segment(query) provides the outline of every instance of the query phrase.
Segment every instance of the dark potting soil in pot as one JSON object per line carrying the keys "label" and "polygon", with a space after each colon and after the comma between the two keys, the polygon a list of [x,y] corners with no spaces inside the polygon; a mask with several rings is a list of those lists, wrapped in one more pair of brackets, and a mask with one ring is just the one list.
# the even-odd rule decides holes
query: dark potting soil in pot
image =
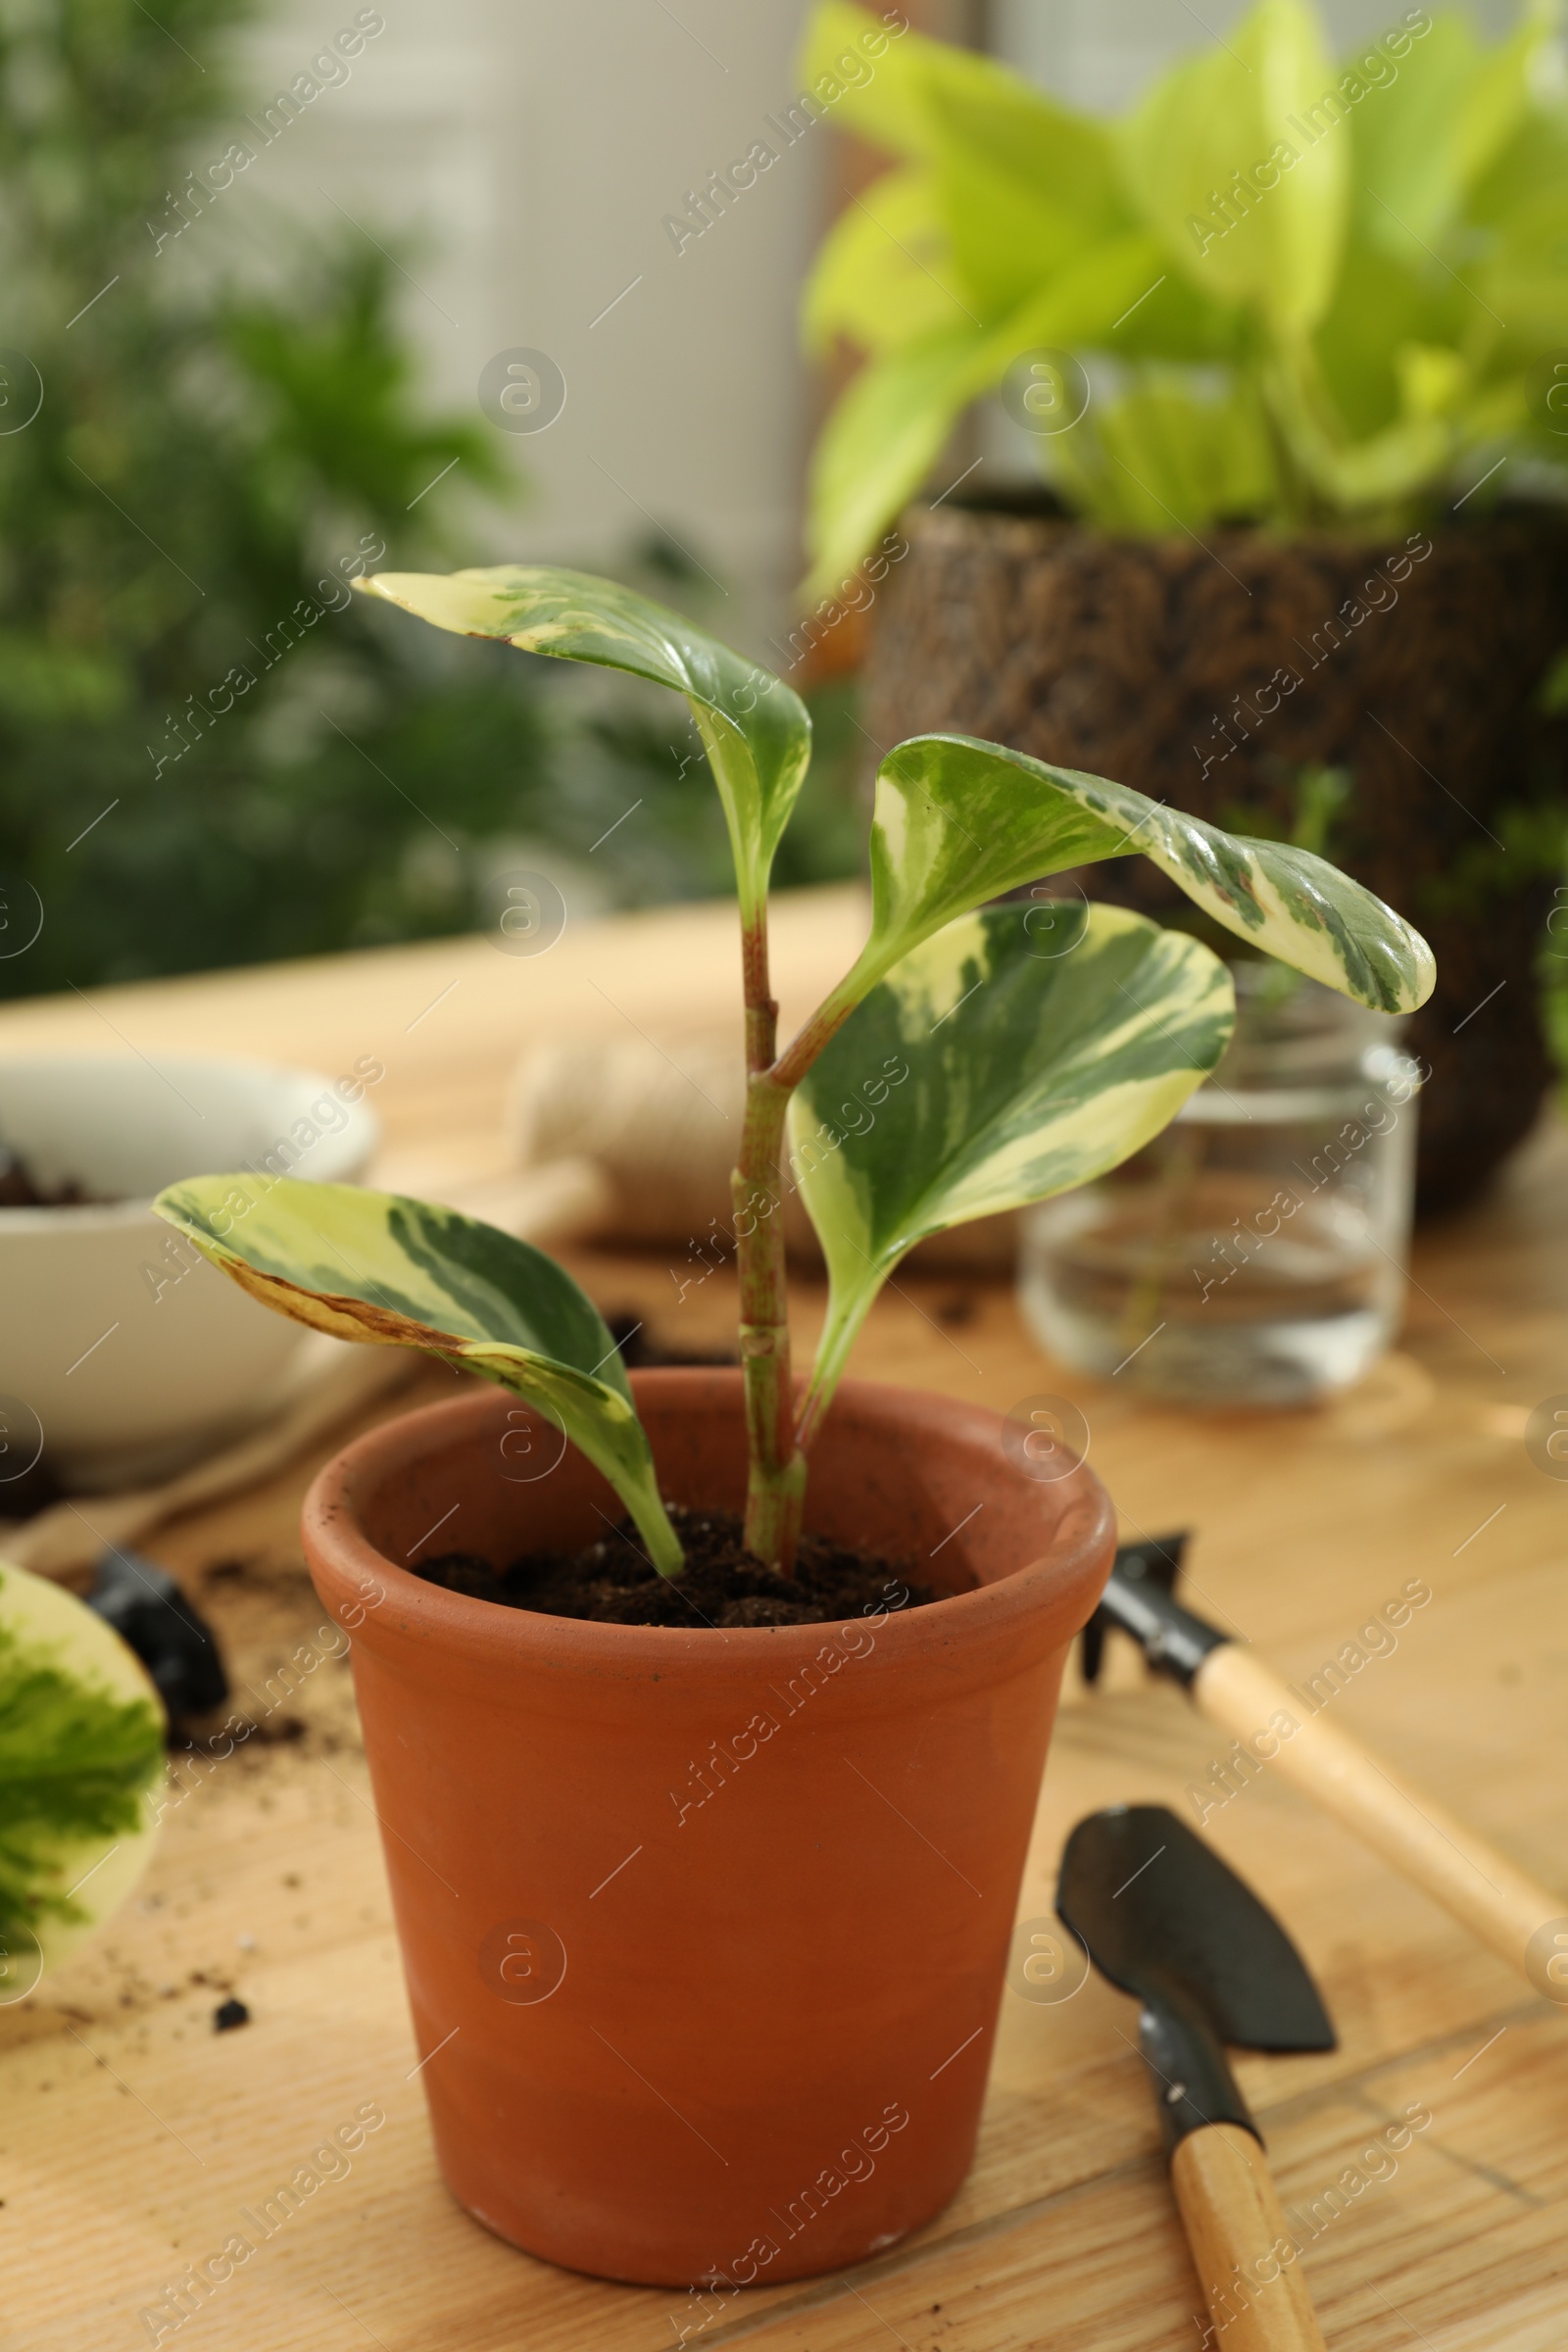
{"label": "dark potting soil in pot", "polygon": [[612,1623],[725,1629],[837,1622],[881,1610],[906,1610],[926,1605],[940,1596],[913,1578],[908,1565],[845,1547],[808,1533],[801,1539],[794,1577],[786,1578],[760,1562],[745,1548],[740,1515],[668,1506],[686,1554],[686,1571],[677,1582],[661,1577],[641,1549],[628,1521],[578,1552],[527,1554],[502,1569],[478,1555],[455,1551],[419,1562],[413,1572],[435,1585],[496,1604],[562,1617]]}
{"label": "dark potting soil in pot", "polygon": [[108,1205],[114,1197],[89,1194],[73,1178],[51,1188],[40,1184],[23,1158],[0,1145],[0,1207]]}

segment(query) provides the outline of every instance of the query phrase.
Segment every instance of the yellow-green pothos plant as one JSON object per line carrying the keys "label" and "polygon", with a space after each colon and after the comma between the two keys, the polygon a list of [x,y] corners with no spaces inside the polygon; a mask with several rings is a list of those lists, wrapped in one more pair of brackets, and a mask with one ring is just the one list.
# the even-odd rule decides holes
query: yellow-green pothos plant
{"label": "yellow-green pothos plant", "polygon": [[[1435,522],[1452,500],[1495,501],[1526,464],[1560,481],[1568,449],[1568,104],[1557,55],[1562,0],[1522,0],[1512,34],[1487,46],[1462,9],[1389,8],[1387,29],[1336,60],[1316,0],[1257,0],[1215,45],[1179,60],[1117,121],[1073,110],[998,62],[908,30],[887,38],[886,19],[845,0],[818,0],[806,31],[806,85],[841,127],[890,158],[890,167],[843,210],[819,250],[806,293],[804,328],[819,354],[843,339],[866,357],[824,423],[811,470],[809,598],[829,594],[925,480],[960,414],[1033,359],[1052,429],[1034,435],[1040,467],[1069,511],[1108,531],[1203,533],[1228,520],[1293,531],[1339,523],[1376,534]],[[1185,8],[1189,32],[1210,12]]]}
{"label": "yellow-green pothos plant", "polygon": [[[758,1557],[788,1571],[801,1526],[808,1455],[866,1310],[903,1255],[923,1237],[1096,1179],[1148,1143],[1218,1062],[1232,1032],[1235,1000],[1224,963],[1197,940],[1107,905],[1054,906],[1043,933],[1039,903],[994,904],[1009,890],[1090,862],[1142,853],[1231,933],[1365,1004],[1394,1013],[1417,1006],[1435,978],[1427,944],[1379,900],[1320,858],[1291,845],[1235,838],[1119,785],[963,736],[924,736],[902,743],[881,761],[870,836],[871,924],[862,954],[794,1039],[780,1048],[769,979],[767,910],[770,866],[809,763],[810,720],[793,691],[677,614],[610,581],[560,569],[505,566],[442,575],[381,573],[356,584],[443,629],[621,670],[685,694],[700,729],[728,825],[738,883],[745,1004],[746,1113],[732,1184],[750,1467],[745,1535]],[[491,1378],[552,1418],[617,1491],[662,1573],[678,1576],[683,1560],[613,1340],[597,1310],[558,1263],[527,1244],[455,1212],[370,1191],[241,1174],[177,1183],[156,1205],[219,1265],[268,1305],[345,1338],[418,1348]],[[830,1299],[815,1367],[801,1393],[791,1372],[781,1203],[800,1191],[827,1259]]]}

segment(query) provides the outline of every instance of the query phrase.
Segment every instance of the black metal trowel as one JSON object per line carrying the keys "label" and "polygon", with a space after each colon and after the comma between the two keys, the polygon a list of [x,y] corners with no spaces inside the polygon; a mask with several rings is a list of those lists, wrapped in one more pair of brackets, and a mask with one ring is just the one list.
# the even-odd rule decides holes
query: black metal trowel
{"label": "black metal trowel", "polygon": [[1229,2352],[1324,2352],[1324,2345],[1257,2131],[1227,2065],[1224,2044],[1273,2052],[1323,2051],[1337,2046],[1334,2029],[1302,1960],[1280,1925],[1241,1879],[1168,1808],[1114,1806],[1080,1821],[1066,1843],[1057,1891],[1057,1912],[1109,1982],[1141,2001],[1140,2042],[1162,2122],[1171,2179],[1214,2332]]}
{"label": "black metal trowel", "polygon": [[[1083,1631],[1083,1670],[1092,1686],[1101,1672],[1106,1631],[1121,1631],[1137,1642],[1151,1668],[1184,1688],[1199,1710],[1234,1737],[1231,1754],[1213,1761],[1205,1788],[1191,1791],[1201,1799],[1200,1822],[1266,1769],[1296,1787],[1445,1907],[1547,1998],[1561,2003],[1568,1995],[1561,1976],[1565,1902],[1387,1761],[1371,1753],[1326,1710],[1348,1678],[1342,1658],[1329,1660],[1308,1686],[1294,1690],[1248,1642],[1205,1622],[1174,1597],[1187,1536],[1179,1534],[1121,1546],[1101,1603]],[[1379,1613],[1394,1625],[1403,1624],[1432,1590],[1417,1583]],[[1362,1637],[1393,1642],[1388,1623]]]}

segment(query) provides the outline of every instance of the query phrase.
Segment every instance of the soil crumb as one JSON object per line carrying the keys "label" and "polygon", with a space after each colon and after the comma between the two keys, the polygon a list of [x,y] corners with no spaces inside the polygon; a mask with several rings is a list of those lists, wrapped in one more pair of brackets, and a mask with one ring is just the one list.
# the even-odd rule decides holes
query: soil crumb
{"label": "soil crumb", "polygon": [[445,1589],[497,1604],[566,1618],[612,1623],[725,1629],[827,1623],[871,1613],[925,1606],[941,1595],[912,1577],[909,1564],[852,1550],[810,1533],[802,1537],[793,1578],[766,1567],[745,1548],[740,1515],[670,1506],[670,1516],[686,1552],[687,1568],[679,1580],[661,1578],[644,1552],[629,1520],[579,1552],[527,1554],[502,1569],[476,1554],[454,1552],[420,1561],[413,1572]]}
{"label": "soil crumb", "polygon": [[116,1197],[91,1195],[73,1179],[68,1179],[52,1189],[42,1186],[33,1176],[26,1161],[0,1144],[0,1207],[64,1206],[109,1204]]}

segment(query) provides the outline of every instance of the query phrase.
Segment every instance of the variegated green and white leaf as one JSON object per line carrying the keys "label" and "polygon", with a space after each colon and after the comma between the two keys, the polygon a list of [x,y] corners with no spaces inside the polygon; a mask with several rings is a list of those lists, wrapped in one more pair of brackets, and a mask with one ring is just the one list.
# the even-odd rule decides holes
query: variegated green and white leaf
{"label": "variegated green and white leaf", "polygon": [[169,1187],[153,1207],[254,1298],[300,1322],[347,1340],[414,1348],[465,1366],[510,1389],[546,1413],[605,1476],[630,1511],[662,1574],[678,1574],[684,1556],[659,1495],[653,1460],[614,1341],[593,1303],[559,1263],[530,1245],[477,1220],[414,1200],[357,1187],[239,1174],[203,1176]]}
{"label": "variegated green and white leaf", "polygon": [[873,923],[866,949],[810,1023],[807,1038],[828,1033],[895,963],[956,916],[1035,879],[1114,857],[1144,854],[1218,923],[1257,949],[1373,1008],[1393,1012],[1412,1010],[1430,996],[1436,969],[1426,941],[1373,894],[1308,852],[1285,844],[1233,836],[1127,787],[968,737],[931,734],[898,745],[879,768],[871,843]]}
{"label": "variegated green and white leaf", "polygon": [[148,1863],[164,1804],[166,1719],[162,1700],[140,1661],[103,1618],[61,1585],[0,1560],[0,2006],[27,1994],[44,1969],[56,1966],[125,1899]]}
{"label": "variegated green and white leaf", "polygon": [[810,720],[802,702],[789,687],[674,612],[611,580],[566,569],[505,565],[442,574],[381,572],[353,584],[449,632],[507,642],[522,650],[628,672],[685,694],[705,743],[728,823],[744,915],[753,916],[762,907],[771,861],[805,777],[810,751]]}
{"label": "variegated green and white leaf", "polygon": [[831,1294],[806,1426],[824,1409],[860,1323],[887,1276],[916,1241],[956,1224],[1042,1199],[1094,1178],[1127,1157],[1162,1129],[1223,1054],[1234,1021],[1234,996],[1225,964],[1196,940],[1105,904],[1071,908],[1065,953],[1058,919],[1047,941],[1030,930],[1041,910],[1014,904],[962,916],[903,957],[863,1001],[808,1073],[791,1104],[792,1168],[827,1258]]}

